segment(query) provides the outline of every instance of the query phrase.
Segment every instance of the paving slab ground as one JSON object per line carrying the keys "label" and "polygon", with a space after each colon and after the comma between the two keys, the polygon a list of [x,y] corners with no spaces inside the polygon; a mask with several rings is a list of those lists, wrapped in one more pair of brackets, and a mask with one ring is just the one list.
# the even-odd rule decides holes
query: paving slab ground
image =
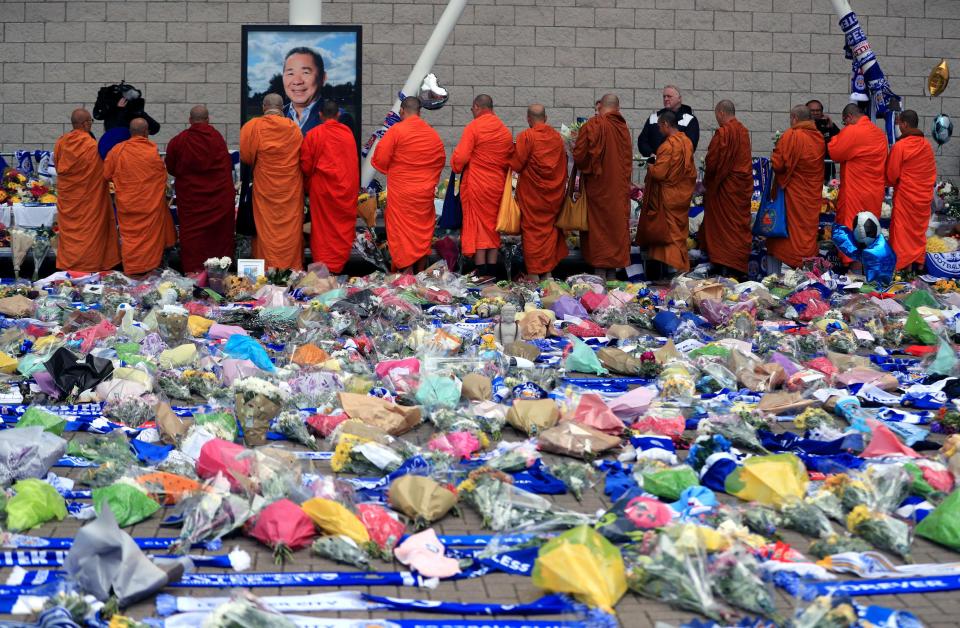
{"label": "paving slab ground", "polygon": [[[530,578],[494,573],[481,578],[441,583],[435,590],[398,587],[371,587],[349,588],[379,595],[463,602],[512,603],[533,601],[543,593],[534,586]],[[861,602],[913,611],[927,627],[960,626],[960,597],[954,592],[859,598]],[[300,550],[283,566],[275,566],[271,550],[246,537],[235,535],[225,540],[222,554],[237,546],[249,552],[253,560],[251,571],[351,571],[355,568],[319,558],[306,550]],[[675,609],[660,602],[643,598],[628,592],[615,608],[621,626],[633,628],[652,627],[659,623],[677,626],[697,617],[692,613]],[[604,495],[601,484],[586,491],[583,501],[579,503],[570,495],[550,496],[558,507],[586,512],[603,511],[611,505]],[[480,518],[471,508],[464,506],[461,517],[448,516],[434,527],[439,534],[490,533],[482,529]],[[957,553],[917,538],[913,545],[913,561],[918,562],[946,563],[960,560]],[[169,537],[177,535],[178,529],[159,526],[162,511],[151,519],[126,529],[134,537]],[[74,537],[81,524],[78,520],[69,518],[33,529],[32,534],[51,537]],[[416,613],[341,613],[332,615],[341,618],[371,619],[456,618]],[[288,595],[332,591],[328,588],[285,587],[270,589],[253,589],[256,595]],[[127,609],[126,614],[136,618],[155,616],[155,603],[149,599]],[[167,589],[171,594],[199,596],[229,596],[229,591],[218,589]],[[797,601],[779,589],[776,595],[779,611],[789,614],[797,607]],[[801,551],[806,551],[811,539],[786,530],[784,540]],[[423,445],[432,432],[432,428],[425,425],[403,437]],[[327,462],[303,462],[304,469],[324,473],[331,472]],[[377,571],[403,570],[400,565],[373,560],[370,567]],[[76,478],[81,475],[81,470],[56,468],[57,473]],[[503,435],[506,440],[521,440],[520,435],[508,427]],[[737,503],[736,499],[721,494],[721,501]],[[559,457],[548,454],[543,457],[548,464]],[[285,448],[303,449],[298,444],[284,443]],[[792,429],[792,424],[779,425],[777,430]],[[573,619],[547,616],[529,619]],[[84,439],[90,435],[67,435]],[[4,581],[10,569],[3,569]],[[694,432],[687,432],[685,436],[692,439]]]}

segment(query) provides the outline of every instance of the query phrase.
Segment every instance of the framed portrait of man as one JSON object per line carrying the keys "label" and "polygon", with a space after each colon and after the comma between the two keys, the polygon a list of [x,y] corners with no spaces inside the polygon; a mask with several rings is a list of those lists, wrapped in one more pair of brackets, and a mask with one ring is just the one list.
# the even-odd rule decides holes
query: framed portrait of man
{"label": "framed portrait of man", "polygon": [[320,123],[320,113],[326,100],[335,100],[340,108],[340,121],[352,129],[359,145],[361,100],[361,57],[362,27],[358,25],[312,26],[264,25],[243,25],[242,32],[241,87],[242,123],[262,114],[261,100],[268,93],[279,93],[284,99],[284,114],[299,125],[304,135]]}

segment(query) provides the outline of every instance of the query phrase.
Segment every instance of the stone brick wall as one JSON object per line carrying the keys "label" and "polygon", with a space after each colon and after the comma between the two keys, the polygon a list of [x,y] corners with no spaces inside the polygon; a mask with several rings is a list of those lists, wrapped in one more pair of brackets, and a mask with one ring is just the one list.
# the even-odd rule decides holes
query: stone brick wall
{"label": "stone brick wall", "polygon": [[[525,106],[531,102],[543,102],[554,125],[591,113],[594,100],[607,90],[616,92],[635,136],[650,111],[660,106],[660,88],[669,82],[678,85],[702,122],[701,154],[715,125],[711,110],[717,100],[728,97],[736,103],[740,119],[753,132],[754,153],[769,153],[772,133],[787,126],[789,106],[817,97],[836,122],[847,99],[850,66],[840,52],[842,40],[829,0],[472,0],[467,6],[434,71],[452,92],[449,106],[426,115],[451,148],[470,117],[469,106],[475,93],[491,93],[500,116],[517,132],[525,126]],[[0,66],[0,150],[50,146],[65,129],[70,110],[79,105],[92,106],[99,86],[124,78],[144,89],[149,111],[164,126],[156,140],[162,145],[184,126],[191,105],[205,102],[230,145],[236,146],[239,134],[240,24],[286,23],[287,2],[46,1],[18,2],[0,0]],[[892,85],[921,116],[924,131],[941,110],[960,119],[960,85],[951,84],[942,100],[924,97],[926,74],[944,56],[960,71],[960,0],[851,0]],[[444,0],[353,2],[346,0],[323,1],[323,20],[330,24],[363,24],[363,122],[365,135],[378,125],[446,4]],[[960,176],[960,138],[940,150],[938,161],[944,176]]]}

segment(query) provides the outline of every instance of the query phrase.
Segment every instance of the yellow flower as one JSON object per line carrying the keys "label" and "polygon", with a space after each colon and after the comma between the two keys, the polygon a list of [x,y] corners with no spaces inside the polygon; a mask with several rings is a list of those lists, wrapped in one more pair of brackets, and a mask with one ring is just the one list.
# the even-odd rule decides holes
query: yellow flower
{"label": "yellow flower", "polygon": [[470,492],[476,489],[476,482],[472,479],[467,479],[460,483],[457,487],[457,492]]}
{"label": "yellow flower", "polygon": [[353,448],[361,443],[368,442],[368,440],[359,436],[351,434],[343,434],[340,438],[331,460],[331,467],[334,472],[342,472],[346,467],[350,460],[350,454]]}
{"label": "yellow flower", "polygon": [[872,517],[872,514],[869,510],[866,505],[861,504],[857,506],[848,514],[846,523],[848,531],[854,532],[859,525]]}
{"label": "yellow flower", "polygon": [[57,202],[57,198],[53,193],[48,193],[43,195],[39,198],[39,202],[46,204],[54,204]]}

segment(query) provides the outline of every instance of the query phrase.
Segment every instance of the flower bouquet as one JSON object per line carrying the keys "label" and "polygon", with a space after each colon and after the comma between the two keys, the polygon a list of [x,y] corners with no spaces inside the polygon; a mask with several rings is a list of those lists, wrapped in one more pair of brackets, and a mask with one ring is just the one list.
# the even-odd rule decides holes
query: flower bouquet
{"label": "flower bouquet", "polygon": [[249,592],[239,592],[231,600],[217,607],[203,622],[202,628],[296,628],[297,624],[291,619],[267,606]]}
{"label": "flower bouquet", "polygon": [[816,558],[821,559],[831,555],[848,552],[854,552],[858,553],[873,550],[872,546],[861,538],[847,535],[832,534],[827,537],[816,540],[810,546],[809,553]]}
{"label": "flower bouquet", "polygon": [[260,511],[249,531],[249,535],[273,549],[276,564],[282,564],[290,557],[293,551],[309,545],[315,534],[314,524],[304,511],[295,503],[287,499],[281,499],[270,504]]}
{"label": "flower bouquet", "polygon": [[337,444],[331,459],[331,469],[337,473],[350,473],[361,476],[384,476],[396,470],[403,462],[405,458],[400,453],[389,446],[355,434],[343,433],[338,436],[336,440]]}
{"label": "flower bouquet", "polygon": [[308,430],[305,422],[300,416],[297,410],[283,412],[277,417],[276,424],[277,431],[278,431],[292,441],[298,442],[315,451],[321,449],[317,440]]}
{"label": "flower bouquet", "polygon": [[847,518],[847,529],[879,549],[891,552],[909,560],[912,535],[910,526],[905,522],[880,512],[874,512],[864,505],[858,505],[849,514]]}
{"label": "flower bouquet", "polygon": [[220,385],[219,381],[213,372],[188,369],[183,372],[181,376],[183,382],[191,393],[205,399],[220,396],[224,388]]}
{"label": "flower bouquet", "polygon": [[745,508],[742,514],[743,523],[750,531],[768,538],[779,539],[780,535],[778,529],[780,524],[780,520],[776,512],[769,508],[756,504],[751,504],[749,508]]}
{"label": "flower bouquet", "polygon": [[252,446],[262,445],[266,443],[266,436],[271,420],[279,414],[284,401],[284,393],[275,385],[262,379],[254,377],[250,377],[234,382],[235,404],[235,412],[243,429],[245,445]]}
{"label": "flower bouquet", "polygon": [[777,616],[774,596],[759,574],[759,570],[756,560],[751,555],[741,551],[729,550],[714,557],[708,568],[708,574],[713,592],[735,607],[773,619]]}
{"label": "flower bouquet", "polygon": [[809,536],[822,538],[830,535],[833,531],[828,518],[818,507],[804,500],[793,500],[781,506],[780,519],[783,526]]}
{"label": "flower bouquet", "polygon": [[216,540],[239,528],[254,515],[258,506],[263,501],[256,498],[252,502],[238,495],[231,494],[225,480],[221,479],[212,482],[213,490],[203,492],[183,500],[177,510],[185,515],[177,545],[171,547],[171,551],[185,553],[192,545],[201,541]]}
{"label": "flower bouquet", "polygon": [[856,610],[849,601],[828,596],[820,596],[815,599],[811,605],[796,614],[791,624],[795,628],[851,628],[861,625]]}
{"label": "flower bouquet", "polygon": [[338,563],[352,565],[360,569],[370,570],[369,557],[357,544],[353,539],[344,535],[337,535],[333,536],[323,536],[316,539],[311,546],[311,551],[321,557]]}
{"label": "flower bouquet", "polygon": [[578,502],[582,501],[583,494],[583,490],[593,484],[596,474],[594,468],[590,465],[580,462],[570,461],[553,465],[550,469],[554,476],[560,479],[566,485],[567,489],[575,498]]}
{"label": "flower bouquet", "polygon": [[142,398],[128,398],[124,399],[113,399],[105,403],[102,412],[105,417],[131,428],[138,428],[155,418],[154,406]]}
{"label": "flower bouquet", "polygon": [[549,521],[557,527],[571,527],[592,522],[592,516],[556,508],[550,501],[540,496],[514,487],[502,473],[479,473],[474,471],[470,478],[458,487],[465,502],[471,506],[481,515],[484,527],[496,531],[514,530],[523,527]]}
{"label": "flower bouquet", "polygon": [[33,264],[33,272],[32,281],[38,281],[41,267],[53,245],[54,240],[56,233],[49,227],[44,226],[33,230],[34,232],[34,242],[31,248],[31,252]]}
{"label": "flower bouquet", "polygon": [[28,252],[34,244],[35,238],[35,234],[29,230],[18,228],[9,229],[11,253],[15,278],[20,279],[20,270],[22,263]]}
{"label": "flower bouquet", "polygon": [[176,371],[161,371],[157,373],[155,381],[158,390],[168,398],[173,399],[186,401],[191,399],[191,392],[189,387],[180,373]]}
{"label": "flower bouquet", "polygon": [[169,311],[162,311],[157,313],[156,317],[158,326],[158,332],[166,343],[171,346],[177,345],[187,337],[187,330],[188,316],[185,312]]}
{"label": "flower bouquet", "polygon": [[220,294],[224,294],[224,280],[226,277],[232,261],[230,257],[226,256],[218,258],[209,258],[203,263],[207,274],[207,280],[209,288]]}
{"label": "flower bouquet", "polygon": [[717,434],[722,436],[734,446],[749,451],[762,454],[768,453],[759,440],[753,426],[742,417],[731,415],[721,415],[719,416],[712,416],[705,421],[701,421],[697,428],[698,434],[712,435]]}
{"label": "flower bouquet", "polygon": [[710,586],[704,559],[702,553],[688,554],[679,551],[667,535],[660,535],[656,546],[652,554],[632,556],[627,569],[627,583],[630,590],[640,595],[665,602],[679,608],[699,613],[716,621],[723,622],[730,616],[729,610],[724,608],[715,598]]}
{"label": "flower bouquet", "polygon": [[840,426],[836,418],[832,415],[819,407],[809,407],[802,411],[794,420],[794,424],[796,428],[809,431],[825,428],[832,430],[837,430]]}
{"label": "flower bouquet", "polygon": [[842,503],[839,497],[833,492],[824,488],[821,488],[808,497],[807,501],[818,508],[829,518],[840,523],[845,522],[845,516]]}

